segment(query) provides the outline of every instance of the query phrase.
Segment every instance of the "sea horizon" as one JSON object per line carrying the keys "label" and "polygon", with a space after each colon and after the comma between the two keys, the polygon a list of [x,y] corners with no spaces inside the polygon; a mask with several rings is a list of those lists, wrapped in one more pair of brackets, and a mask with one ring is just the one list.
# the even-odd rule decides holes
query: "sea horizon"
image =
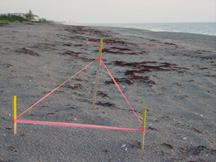
{"label": "sea horizon", "polygon": [[200,34],[205,35],[216,36],[216,22],[173,22],[169,23],[169,22],[164,23],[158,22],[154,22],[156,23],[65,23],[63,24],[72,25],[91,26],[97,26],[112,27],[129,28],[147,30],[157,32],[175,32],[179,33],[180,32],[185,33]]}

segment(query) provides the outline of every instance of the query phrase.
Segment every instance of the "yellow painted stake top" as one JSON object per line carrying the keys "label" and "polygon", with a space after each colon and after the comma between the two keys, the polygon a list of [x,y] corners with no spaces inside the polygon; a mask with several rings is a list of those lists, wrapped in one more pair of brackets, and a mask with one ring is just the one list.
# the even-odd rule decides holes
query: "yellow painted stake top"
{"label": "yellow painted stake top", "polygon": [[98,60],[98,65],[96,75],[95,87],[94,91],[93,100],[93,104],[92,109],[95,110],[96,96],[97,92],[97,88],[99,77],[99,71],[101,63],[101,58],[102,50],[103,42],[103,38],[101,38],[100,41],[99,49]]}
{"label": "yellow painted stake top", "polygon": [[16,106],[16,96],[13,96],[12,99],[12,106],[13,118],[14,120],[17,119]]}
{"label": "yellow painted stake top", "polygon": [[142,121],[142,133],[141,146],[142,151],[144,148],[144,142],[145,132],[146,118],[146,108],[143,108],[143,112]]}
{"label": "yellow painted stake top", "polygon": [[13,116],[12,114],[13,118],[13,134],[17,134],[17,123],[15,121],[17,118],[17,114],[16,101],[16,96],[13,96],[12,99],[12,110]]}
{"label": "yellow painted stake top", "polygon": [[98,56],[101,56],[102,52],[103,40],[103,38],[101,38],[100,41],[99,52]]}
{"label": "yellow painted stake top", "polygon": [[142,132],[143,135],[145,131],[146,119],[146,108],[143,108],[143,112],[142,121],[142,130],[145,130],[143,131]]}

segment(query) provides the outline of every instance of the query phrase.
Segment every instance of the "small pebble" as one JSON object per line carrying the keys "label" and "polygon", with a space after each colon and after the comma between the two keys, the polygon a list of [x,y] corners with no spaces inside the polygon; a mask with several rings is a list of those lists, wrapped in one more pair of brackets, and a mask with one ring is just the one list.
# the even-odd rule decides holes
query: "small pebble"
{"label": "small pebble", "polygon": [[127,148],[125,148],[125,151],[127,151]]}
{"label": "small pebble", "polygon": [[202,113],[200,116],[203,117]]}
{"label": "small pebble", "polygon": [[77,119],[78,118],[74,118],[75,122]]}
{"label": "small pebble", "polygon": [[29,82],[32,82],[30,79]]}
{"label": "small pebble", "polygon": [[185,137],[183,137],[183,140],[187,140],[187,138]]}
{"label": "small pebble", "polygon": [[125,144],[124,144],[120,147],[125,147],[127,145]]}
{"label": "small pebble", "polygon": [[125,88],[125,86],[122,87]]}
{"label": "small pebble", "polygon": [[8,114],[8,116],[11,116],[11,114]]}

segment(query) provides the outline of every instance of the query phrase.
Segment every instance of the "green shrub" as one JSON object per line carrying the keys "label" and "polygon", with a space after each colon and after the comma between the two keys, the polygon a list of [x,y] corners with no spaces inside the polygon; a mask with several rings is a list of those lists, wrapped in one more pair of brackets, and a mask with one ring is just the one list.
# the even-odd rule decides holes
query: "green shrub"
{"label": "green shrub", "polygon": [[0,19],[0,23],[10,23],[10,21],[8,20]]}
{"label": "green shrub", "polygon": [[21,22],[26,21],[26,19],[20,16],[13,15],[10,17],[14,20],[12,21],[17,21]]}
{"label": "green shrub", "polygon": [[12,22],[17,23],[26,21],[26,19],[20,16],[12,15],[10,16],[2,15],[0,16],[0,20],[3,24],[4,21],[4,23],[8,23]]}
{"label": "green shrub", "polygon": [[20,23],[20,21],[14,21],[11,23]]}

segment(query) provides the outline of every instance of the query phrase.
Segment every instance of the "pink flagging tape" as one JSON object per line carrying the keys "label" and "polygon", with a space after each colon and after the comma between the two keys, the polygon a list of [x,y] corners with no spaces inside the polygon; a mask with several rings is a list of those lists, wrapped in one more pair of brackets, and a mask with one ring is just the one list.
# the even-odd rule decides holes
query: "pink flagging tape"
{"label": "pink flagging tape", "polygon": [[216,42],[214,43],[203,43],[211,46],[213,46],[215,47],[216,46]]}
{"label": "pink flagging tape", "polygon": [[[105,42],[104,45],[108,46],[115,45],[125,45],[136,46],[140,46],[137,44],[132,44],[126,43],[128,44],[124,43],[109,43]],[[97,45],[99,44],[99,42],[89,41],[86,43],[91,43]]]}
{"label": "pink flagging tape", "polygon": [[155,47],[174,47],[187,46],[197,44],[202,44],[200,43],[189,43],[191,44],[186,44],[172,45],[161,45],[163,46],[155,45],[148,45],[146,46]]}
{"label": "pink flagging tape", "polygon": [[98,56],[98,60],[100,61],[100,66],[102,62],[101,56]]}
{"label": "pink flagging tape", "polygon": [[[143,49],[139,49],[131,48],[122,47],[124,49],[130,50],[133,51],[148,52],[148,51],[153,52],[168,54],[177,55],[181,55],[196,56],[216,56],[215,51],[212,52],[212,54],[193,54],[177,53],[172,53],[160,51],[153,51],[148,49],[148,50]],[[111,45],[106,45],[107,44],[112,44],[127,45],[141,46],[156,47],[166,47],[181,46],[186,46],[190,45],[199,44],[201,45],[203,43],[194,43],[188,44],[172,45],[159,46],[155,45],[144,45],[128,44],[112,43],[103,43],[106,44],[103,46],[110,47],[116,47]],[[100,44],[98,42],[88,41],[88,43],[92,43],[96,45]],[[117,47],[120,48],[121,48],[121,47]]]}
{"label": "pink flagging tape", "polygon": [[115,127],[108,126],[96,125],[82,124],[72,123],[56,122],[41,121],[25,120],[21,120],[17,119],[12,122],[21,123],[30,124],[47,125],[57,126],[74,127],[88,128],[103,129],[118,130],[131,131],[145,131],[142,129],[127,128]]}
{"label": "pink flagging tape", "polygon": [[167,54],[178,55],[182,55],[195,56],[201,56],[199,57],[206,56],[216,56],[216,54],[192,54],[178,53],[173,53],[158,51],[152,51],[150,52],[160,53]]}
{"label": "pink flagging tape", "polygon": [[[118,48],[127,50],[136,51],[144,52],[145,51],[149,51],[149,49],[147,50],[142,49],[128,48],[122,47],[118,47]],[[110,47],[115,47],[113,46],[107,46]]]}
{"label": "pink flagging tape", "polygon": [[133,112],[141,124],[142,124],[142,121],[140,119],[131,105],[122,91],[119,86],[110,72],[104,63],[102,59],[102,62],[107,71],[115,84],[118,89],[126,101]]}
{"label": "pink flagging tape", "polygon": [[32,105],[27,109],[19,115],[16,117],[18,118],[25,113],[35,106],[43,100],[54,92],[61,87],[70,80],[85,69],[97,60],[99,58],[97,58],[94,60],[79,71],[75,74],[72,76],[67,80],[54,89],[50,92],[40,99],[35,103]]}
{"label": "pink flagging tape", "polygon": [[[192,43],[186,44],[172,45],[151,45],[137,44],[131,44],[127,43],[129,44],[125,43],[108,43],[104,42],[104,45],[107,45],[105,44],[110,45],[127,45],[136,46],[140,46],[155,47],[175,47],[180,46],[178,47],[182,46],[186,46],[198,44],[202,44],[200,42],[198,43]],[[97,45],[99,44],[99,42],[89,41],[87,41],[87,43],[91,43]]]}
{"label": "pink flagging tape", "polygon": [[98,44],[100,44],[100,42],[88,41],[87,42],[87,43]]}

